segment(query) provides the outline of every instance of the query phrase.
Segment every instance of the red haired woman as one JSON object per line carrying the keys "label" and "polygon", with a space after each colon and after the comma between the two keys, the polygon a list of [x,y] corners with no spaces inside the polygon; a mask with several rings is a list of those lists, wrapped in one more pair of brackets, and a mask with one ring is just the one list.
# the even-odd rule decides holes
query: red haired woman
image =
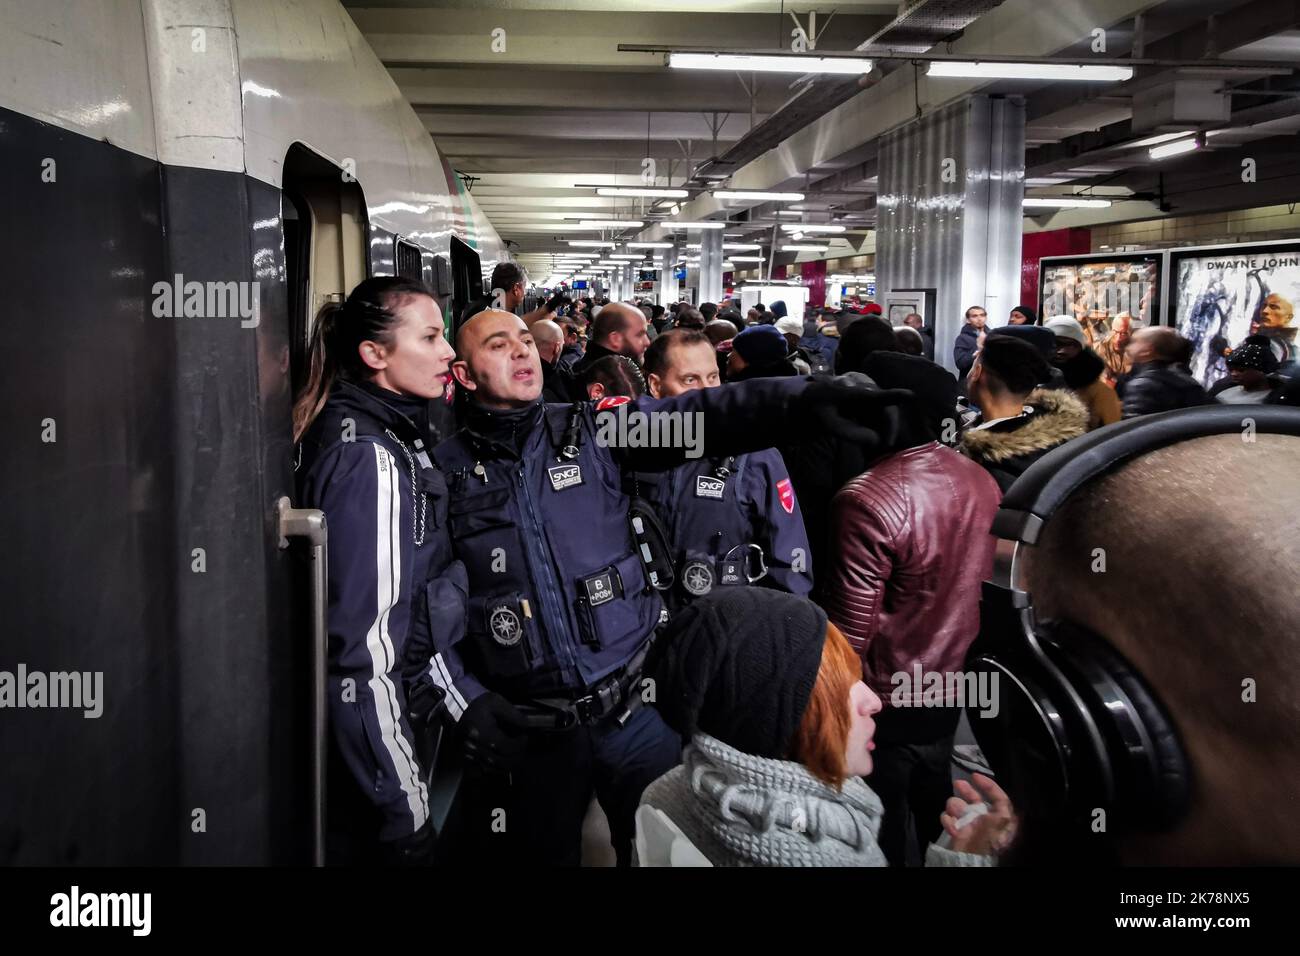
{"label": "red haired woman", "polygon": [[[861,663],[846,639],[814,603],[772,589],[722,588],[681,612],[648,667],[659,709],[667,722],[689,739],[683,764],[653,782],[644,792],[637,816],[637,852],[640,865],[793,866],[886,866],[876,839],[883,813],[879,799],[860,778],[872,772],[871,744],[881,700],[861,681]],[[962,780],[941,818],[952,848],[929,847],[928,865],[990,865],[1014,833],[1014,819],[1007,796],[988,778],[975,775],[983,796]],[[956,822],[983,798],[988,810],[960,829]]]}

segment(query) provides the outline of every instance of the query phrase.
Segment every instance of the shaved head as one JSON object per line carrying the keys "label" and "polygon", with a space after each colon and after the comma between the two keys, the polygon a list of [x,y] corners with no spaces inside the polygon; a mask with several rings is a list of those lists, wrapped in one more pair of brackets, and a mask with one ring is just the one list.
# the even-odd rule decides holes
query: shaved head
{"label": "shaved head", "polygon": [[[1169,834],[1128,836],[1119,848],[1124,861],[1158,865],[1228,865],[1300,861],[1300,830],[1294,824],[1294,784],[1300,776],[1300,595],[1295,573],[1300,564],[1300,483],[1295,480],[1300,437],[1236,433],[1195,439],[1147,454],[1086,486],[1054,515],[1026,560],[1028,581],[1040,619],[1067,617],[1105,639],[1140,672],[1174,722],[1193,772],[1192,801],[1186,818]],[[1097,547],[1105,554],[1105,573],[1094,570]]]}
{"label": "shaved head", "polygon": [[639,364],[650,341],[647,329],[648,322],[645,315],[637,307],[624,303],[610,303],[602,308],[593,322],[590,332],[591,341],[617,354],[626,356]]}
{"label": "shaved head", "polygon": [[451,370],[459,385],[477,401],[490,408],[505,409],[515,408],[530,404],[540,396],[542,387],[541,367],[537,348],[532,334],[521,318],[509,312],[489,309],[475,315],[464,324],[457,333],[456,345],[459,356]]}
{"label": "shaved head", "polygon": [[563,348],[565,333],[561,326],[554,321],[547,319],[543,319],[535,322],[529,327],[542,360],[553,364]]}

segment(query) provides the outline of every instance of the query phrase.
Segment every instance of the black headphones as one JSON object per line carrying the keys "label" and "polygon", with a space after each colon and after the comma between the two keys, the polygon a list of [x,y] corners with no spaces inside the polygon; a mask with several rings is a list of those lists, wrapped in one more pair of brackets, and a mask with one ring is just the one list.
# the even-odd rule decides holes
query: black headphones
{"label": "black headphones", "polygon": [[1135,418],[1089,433],[1048,453],[1019,477],[1005,495],[991,530],[998,540],[993,578],[983,584],[980,631],[967,657],[966,669],[991,683],[997,674],[998,713],[982,718],[977,707],[967,706],[968,719],[989,765],[1018,808],[1032,818],[1080,835],[1095,827],[1096,809],[1105,809],[1105,832],[1166,830],[1185,814],[1192,786],[1191,771],[1173,722],[1141,676],[1101,637],[1066,619],[1040,623],[1023,580],[1023,549],[1037,544],[1049,519],[1078,489],[1126,462],[1161,448],[1200,437],[1242,432],[1245,420],[1253,420],[1255,433],[1300,435],[1300,411],[1283,407],[1209,405]]}

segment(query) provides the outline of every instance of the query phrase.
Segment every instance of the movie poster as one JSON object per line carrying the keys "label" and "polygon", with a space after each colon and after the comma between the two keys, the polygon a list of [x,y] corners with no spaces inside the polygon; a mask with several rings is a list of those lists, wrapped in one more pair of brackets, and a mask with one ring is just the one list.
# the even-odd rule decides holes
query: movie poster
{"label": "movie poster", "polygon": [[1045,319],[1062,315],[1074,317],[1087,329],[1091,326],[1104,326],[1107,334],[1115,317],[1129,315],[1135,328],[1151,325],[1158,315],[1158,298],[1161,276],[1161,255],[1156,253],[1107,258],[1045,258],[1040,261],[1040,315]]}
{"label": "movie poster", "polygon": [[1045,258],[1040,261],[1040,316],[1044,320],[1063,315],[1075,318],[1082,326],[1089,345],[1105,362],[1104,380],[1113,387],[1131,370],[1131,362],[1125,352],[1134,331],[1159,322],[1159,295],[1162,278],[1162,254],[1153,252],[1130,254],[1125,257],[1079,257]]}
{"label": "movie poster", "polygon": [[1297,359],[1295,303],[1300,297],[1300,243],[1275,243],[1251,246],[1228,246],[1171,252],[1172,295],[1171,314],[1178,331],[1190,340],[1193,347],[1192,374],[1207,389],[1227,374],[1226,355],[1251,333],[1268,336],[1281,363]]}

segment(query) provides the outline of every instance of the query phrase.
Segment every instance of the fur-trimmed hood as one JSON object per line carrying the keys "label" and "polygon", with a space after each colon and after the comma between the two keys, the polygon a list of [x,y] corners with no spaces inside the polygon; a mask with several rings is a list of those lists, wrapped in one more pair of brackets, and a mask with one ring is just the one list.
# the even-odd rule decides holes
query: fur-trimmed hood
{"label": "fur-trimmed hood", "polygon": [[969,430],[962,435],[961,449],[973,458],[995,464],[1051,448],[1083,434],[1088,430],[1089,412],[1086,406],[1069,391],[1061,389],[1038,389],[1031,393],[1026,402],[1033,410],[1033,414],[1004,422],[989,429]]}

